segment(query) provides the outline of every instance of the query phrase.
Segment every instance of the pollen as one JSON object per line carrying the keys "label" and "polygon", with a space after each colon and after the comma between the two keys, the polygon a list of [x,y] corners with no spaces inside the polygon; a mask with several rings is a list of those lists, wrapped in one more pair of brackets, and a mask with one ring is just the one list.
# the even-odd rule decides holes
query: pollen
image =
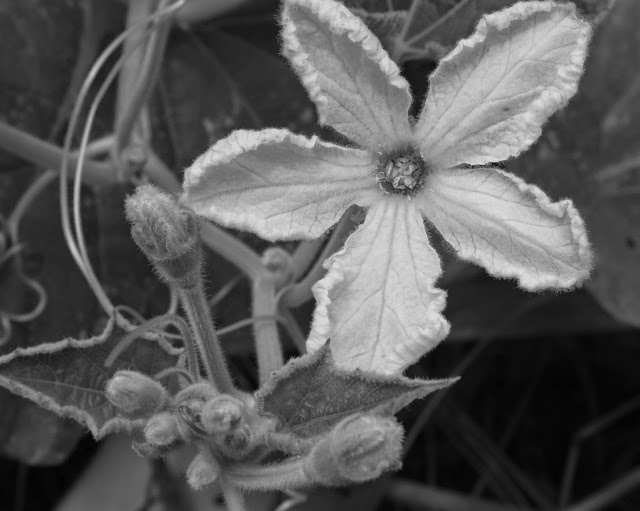
{"label": "pollen", "polygon": [[380,187],[385,193],[409,196],[420,189],[428,172],[428,166],[419,152],[414,148],[410,147],[384,154],[379,158],[376,178]]}

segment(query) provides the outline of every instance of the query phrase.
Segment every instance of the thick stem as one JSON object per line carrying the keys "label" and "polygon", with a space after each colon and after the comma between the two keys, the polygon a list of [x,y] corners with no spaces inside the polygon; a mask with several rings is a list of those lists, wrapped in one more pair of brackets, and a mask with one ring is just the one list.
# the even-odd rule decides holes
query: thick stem
{"label": "thick stem", "polygon": [[301,241],[292,254],[292,264],[294,271],[294,278],[297,279],[304,275],[313,261],[314,261],[324,245],[326,240],[322,237],[321,237],[311,241]]}
{"label": "thick stem", "polygon": [[343,215],[333,231],[323,250],[317,258],[313,266],[302,280],[290,287],[282,293],[281,301],[284,306],[291,307],[296,307],[313,298],[311,288],[322,276],[325,271],[323,265],[324,261],[339,249],[343,245],[347,238],[351,233],[355,225],[353,218],[354,213],[353,208],[349,208]]}
{"label": "thick stem", "polygon": [[221,488],[228,511],[248,511],[247,508],[245,498],[241,491],[232,484],[225,478],[221,477],[219,481],[220,487]]}
{"label": "thick stem", "polygon": [[133,29],[123,43],[123,53],[129,55],[123,66],[118,83],[118,92],[116,100],[116,125],[120,124],[127,113],[127,108],[131,101],[132,92],[135,88],[136,83],[140,77],[140,70],[146,51],[145,39],[147,38],[147,23],[154,10],[157,0],[136,0],[127,4],[127,28]]}
{"label": "thick stem", "polygon": [[260,384],[264,383],[269,377],[273,371],[280,369],[284,364],[282,348],[277,327],[276,319],[257,319],[263,316],[275,316],[277,312],[276,290],[275,286],[276,280],[270,272],[265,271],[263,275],[253,280],[252,291],[252,314],[254,318],[253,326],[257,357]]}
{"label": "thick stem", "polygon": [[[132,86],[132,93],[126,95],[118,105],[123,109],[116,123],[115,153],[119,157],[129,145],[132,134],[140,115],[150,96],[157,80],[171,24],[171,16],[167,15],[156,20],[156,26],[151,35],[143,57],[134,69],[129,68],[125,70],[134,74],[128,80]],[[161,0],[157,12],[165,11],[169,0]],[[145,7],[143,17],[149,17]],[[131,24],[136,24],[139,20],[133,19]],[[125,89],[119,89],[119,95],[123,93]],[[139,1],[132,4],[144,3]]]}
{"label": "thick stem", "polygon": [[208,378],[220,392],[225,393],[235,394],[236,390],[226,364],[226,360],[220,345],[219,340],[209,313],[202,282],[201,281],[194,287],[178,289],[182,304],[190,324]]}
{"label": "thick stem", "polygon": [[[31,135],[0,120],[0,148],[24,159],[42,168],[59,169],[62,163],[63,157],[62,149],[50,143]],[[85,180],[88,184],[97,185],[104,185],[116,182],[116,177],[110,165],[89,160],[84,160]],[[77,157],[73,155],[69,159],[73,165],[77,165]]]}

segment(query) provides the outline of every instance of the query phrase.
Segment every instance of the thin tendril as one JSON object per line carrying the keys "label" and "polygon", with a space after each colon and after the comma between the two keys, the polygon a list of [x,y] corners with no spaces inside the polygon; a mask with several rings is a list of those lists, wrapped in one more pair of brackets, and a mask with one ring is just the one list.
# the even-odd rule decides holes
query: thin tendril
{"label": "thin tendril", "polygon": [[154,375],[154,379],[159,381],[175,374],[182,376],[191,384],[195,383],[194,379],[192,374],[185,370],[181,368],[177,367],[171,367],[161,371]]}
{"label": "thin tendril", "polygon": [[[68,128],[65,136],[60,174],[60,193],[61,213],[65,240],[73,258],[92,288],[101,305],[107,313],[111,314],[114,308],[98,281],[88,260],[83,260],[82,253],[86,254],[86,250],[83,246],[80,250],[72,236],[69,216],[67,208],[68,198],[66,183],[68,176],[69,156],[73,135],[85,100],[91,86],[97,77],[99,72],[107,60],[129,35],[140,28],[181,6],[183,1],[181,0],[167,9],[158,12],[144,21],[129,28],[114,39],[92,66],[81,88],[71,116]],[[82,169],[82,158],[79,158],[78,166]],[[119,65],[128,56],[123,56],[120,60]]]}
{"label": "thin tendril", "polygon": [[200,380],[198,359],[193,340],[187,326],[183,320],[177,316],[170,316],[166,315],[154,318],[143,323],[123,337],[113,349],[105,361],[105,367],[110,367],[121,354],[138,338],[144,333],[157,326],[168,323],[172,324],[179,330],[182,335],[189,366],[192,377],[195,381]]}
{"label": "thin tendril", "polygon": [[258,321],[269,320],[275,320],[284,324],[286,321],[282,316],[276,315],[259,315],[247,319],[241,320],[226,327],[217,330],[218,337],[232,332],[253,324]]}
{"label": "thin tendril", "polygon": [[221,287],[219,291],[208,300],[209,307],[214,307],[223,299],[227,296],[240,281],[242,279],[242,275],[238,275]]}
{"label": "thin tendril", "polygon": [[[115,310],[120,313],[125,312],[131,316],[136,321],[136,327],[147,322],[147,321],[141,314],[131,307],[121,304],[116,306],[115,305]],[[183,336],[179,334],[172,334],[161,328],[150,328],[148,332],[155,333],[161,335],[166,338],[176,340],[183,341]],[[174,314],[167,313],[162,316],[168,316]]]}

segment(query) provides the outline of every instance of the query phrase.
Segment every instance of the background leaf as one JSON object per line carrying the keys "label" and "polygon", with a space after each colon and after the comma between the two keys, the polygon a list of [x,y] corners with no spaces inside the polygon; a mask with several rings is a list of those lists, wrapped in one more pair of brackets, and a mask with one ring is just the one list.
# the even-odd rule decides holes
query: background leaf
{"label": "background leaf", "polygon": [[346,371],[336,367],[332,357],[329,342],[312,354],[290,360],[281,370],[273,373],[271,377],[256,394],[259,409],[262,414],[272,415],[278,419],[280,427],[285,431],[304,437],[309,437],[325,433],[344,418],[354,413],[361,412],[375,413],[383,415],[393,415],[414,400],[422,398],[434,391],[445,388],[457,381],[457,378],[433,380],[410,379],[400,376],[384,376],[372,373]]}
{"label": "background leaf", "polygon": [[0,358],[0,385],[23,397],[31,400],[43,407],[60,415],[74,419],[87,427],[98,438],[115,431],[131,429],[133,425],[131,421],[118,417],[116,410],[105,397],[105,385],[117,370],[135,370],[151,376],[176,364],[177,353],[158,341],[147,339],[139,339],[121,355],[111,367],[105,367],[104,362],[114,347],[130,328],[119,320],[112,319],[107,324],[102,334],[85,340],[67,339],[54,343],[41,344],[35,347],[16,350]]}
{"label": "background leaf", "polygon": [[[293,70],[279,57],[277,48],[258,47],[241,37],[211,28],[191,33],[176,34],[168,50],[162,76],[162,102],[175,152],[177,166],[184,169],[209,146],[235,129],[260,129],[264,127],[284,127],[296,132],[309,133],[315,125],[315,111]],[[259,24],[254,27],[254,39],[264,32],[269,37],[272,24]],[[276,39],[275,32],[269,38],[271,46]]]}
{"label": "background leaf", "polygon": [[[481,16],[513,5],[518,0],[396,0],[389,2],[377,0],[348,0],[347,5],[355,9],[356,14],[362,17],[370,28],[381,40],[393,59],[400,63],[410,60],[430,59],[437,60],[442,57],[461,39],[470,36]],[[579,0],[574,2],[585,16],[592,21],[599,21],[607,10],[612,6],[615,0]]]}

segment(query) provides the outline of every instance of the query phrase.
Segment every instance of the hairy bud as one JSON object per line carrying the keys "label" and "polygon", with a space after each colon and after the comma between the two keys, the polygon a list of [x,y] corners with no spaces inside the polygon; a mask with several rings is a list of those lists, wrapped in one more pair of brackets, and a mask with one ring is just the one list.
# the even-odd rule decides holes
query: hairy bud
{"label": "hairy bud", "polygon": [[201,418],[202,410],[205,403],[219,395],[217,391],[208,383],[200,382],[189,386],[178,393],[175,398],[175,404],[181,419],[179,422],[181,432],[185,438],[190,438],[194,434],[197,436],[207,436],[207,432],[202,428]]}
{"label": "hairy bud", "polygon": [[204,428],[210,435],[228,433],[237,427],[243,418],[243,414],[244,406],[242,402],[230,395],[220,395],[208,401],[202,409],[201,416],[201,421]]}
{"label": "hairy bud", "polygon": [[220,474],[221,468],[210,449],[203,447],[196,455],[187,469],[187,480],[189,484],[193,489],[198,490],[210,484],[214,483]]}
{"label": "hairy bud", "polygon": [[162,408],[167,403],[167,393],[160,383],[147,376],[134,371],[118,371],[107,384],[106,389],[106,394],[109,401],[123,413],[130,416],[147,417],[153,414]]}
{"label": "hairy bud", "polygon": [[177,417],[173,414],[169,412],[163,412],[150,418],[144,429],[144,436],[147,442],[154,446],[169,446],[178,442],[181,438],[180,430]]}
{"label": "hairy bud", "polygon": [[222,453],[229,458],[239,460],[245,458],[254,446],[254,434],[250,427],[247,423],[242,423],[227,434],[222,436],[217,439],[216,444]]}
{"label": "hairy bud", "polygon": [[191,211],[181,205],[171,196],[152,185],[144,185],[137,188],[134,194],[127,199],[125,206],[127,218],[132,225],[131,230],[133,239],[154,265],[155,269],[163,279],[183,288],[191,288],[198,284],[200,278],[202,257],[197,219]]}
{"label": "hairy bud", "polygon": [[341,486],[368,481],[376,478],[386,471],[399,469],[401,465],[403,430],[394,418],[357,414],[343,420],[325,437],[314,446],[305,464],[305,472],[310,479],[325,486]]}

